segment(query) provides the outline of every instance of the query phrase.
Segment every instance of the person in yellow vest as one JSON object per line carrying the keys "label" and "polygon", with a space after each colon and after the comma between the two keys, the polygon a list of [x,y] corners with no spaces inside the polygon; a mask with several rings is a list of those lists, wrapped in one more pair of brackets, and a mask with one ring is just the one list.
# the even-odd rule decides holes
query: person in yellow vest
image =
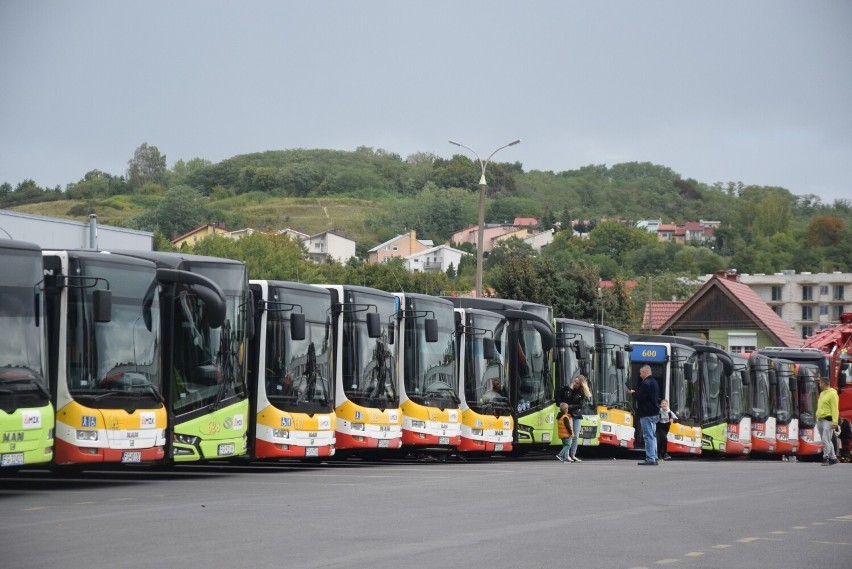
{"label": "person in yellow vest", "polygon": [[560,411],[557,418],[558,435],[562,442],[563,446],[559,453],[555,457],[563,463],[573,462],[569,455],[573,440],[572,417],[570,413],[568,404],[564,402],[560,404]]}
{"label": "person in yellow vest", "polygon": [[833,434],[838,425],[839,415],[839,399],[836,390],[831,387],[828,378],[821,378],[819,382],[821,392],[818,400],[816,412],[817,424],[823,444],[823,459],[822,466],[829,466],[838,463],[833,442]]}

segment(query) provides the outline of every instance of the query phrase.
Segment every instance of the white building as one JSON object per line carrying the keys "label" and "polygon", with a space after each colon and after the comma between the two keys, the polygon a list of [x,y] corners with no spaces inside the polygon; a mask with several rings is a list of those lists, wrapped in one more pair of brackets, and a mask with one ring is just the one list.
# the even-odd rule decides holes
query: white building
{"label": "white building", "polygon": [[35,243],[44,249],[135,250],[151,251],[153,247],[153,233],[149,232],[98,224],[95,215],[91,215],[88,223],[65,219],[48,217],[7,210],[0,210],[0,237]]}
{"label": "white building", "polygon": [[527,236],[523,240],[523,242],[531,246],[536,253],[540,253],[543,248],[552,243],[554,239],[553,235],[555,230],[550,229],[549,230]]}
{"label": "white building", "polygon": [[852,273],[813,273],[805,272],[797,274],[792,270],[786,270],[772,275],[760,274],[740,274],[740,281],[748,286],[803,338],[811,336],[816,330],[837,325],[842,312],[852,310]]}
{"label": "white building", "polygon": [[309,237],[303,241],[307,254],[308,259],[316,263],[323,263],[331,259],[343,264],[347,262],[356,255],[356,242],[352,240],[329,231],[325,231]]}
{"label": "white building", "polygon": [[462,257],[469,254],[446,245],[439,245],[405,257],[405,263],[406,269],[410,272],[446,272],[451,264],[457,271]]}

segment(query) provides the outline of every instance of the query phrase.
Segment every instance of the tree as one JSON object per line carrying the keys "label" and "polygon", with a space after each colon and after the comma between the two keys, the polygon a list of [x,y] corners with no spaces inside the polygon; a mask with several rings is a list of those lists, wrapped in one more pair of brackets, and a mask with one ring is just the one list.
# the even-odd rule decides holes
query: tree
{"label": "tree", "polygon": [[840,243],[844,236],[846,227],[843,219],[835,216],[819,215],[812,218],[805,231],[805,239],[807,244],[811,246],[824,246],[829,247]]}
{"label": "tree", "polygon": [[208,221],[208,213],[204,197],[196,189],[186,186],[178,186],[166,192],[162,200],[153,208],[130,220],[131,224],[140,229],[152,231],[157,229],[165,235],[171,238],[183,234]]}
{"label": "tree", "polygon": [[166,155],[161,155],[156,146],[150,146],[146,143],[137,148],[132,159],[128,161],[127,179],[130,187],[135,190],[140,188],[147,182],[162,183],[167,172],[166,161]]}

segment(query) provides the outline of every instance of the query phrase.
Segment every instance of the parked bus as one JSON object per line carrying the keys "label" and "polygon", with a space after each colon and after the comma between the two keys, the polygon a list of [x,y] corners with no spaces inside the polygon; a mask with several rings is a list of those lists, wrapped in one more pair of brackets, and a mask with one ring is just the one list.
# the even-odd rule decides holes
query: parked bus
{"label": "parked bus", "polygon": [[81,468],[91,463],[147,463],[163,461],[165,455],[167,416],[161,382],[160,303],[156,266],[148,261],[90,251],[43,251],[46,296],[50,387],[56,411],[54,462],[59,467]]}
{"label": "parked bus", "polygon": [[556,411],[553,381],[552,349],[554,345],[553,316],[551,307],[538,304],[513,300],[488,298],[454,297],[449,299],[456,307],[481,309],[497,313],[507,319],[509,330],[508,336],[507,365],[508,392],[515,428],[513,450],[518,454],[536,446],[549,446],[553,440]]}
{"label": "parked bus", "polygon": [[725,400],[725,417],[727,425],[726,432],[725,454],[730,456],[747,455],[752,451],[750,404],[751,400],[751,376],[748,369],[748,358],[738,354],[732,354],[731,358],[734,366],[734,371],[730,378],[730,389]]}
{"label": "parked bus", "polygon": [[[698,360],[695,348],[689,345],[676,343],[671,336],[631,336],[631,361],[632,375],[637,378],[639,370],[643,365],[649,365],[653,376],[659,384],[660,398],[668,399],[670,408],[678,417],[677,422],[670,423],[667,437],[669,454],[700,454],[702,449],[701,409],[700,404],[701,389],[696,369]],[[638,390],[638,383],[631,388]]]}
{"label": "parked bus", "polygon": [[635,423],[632,407],[633,402],[628,393],[629,383],[630,358],[628,356],[632,349],[628,334],[620,330],[600,324],[595,324],[595,339],[594,362],[597,379],[594,395],[600,420],[600,433],[599,438],[601,445],[616,446],[622,448],[635,448]]}
{"label": "parked bus", "polygon": [[163,361],[163,393],[170,414],[167,457],[177,463],[230,458],[246,455],[249,406],[246,374],[248,326],[252,323],[250,317],[251,303],[245,263],[223,258],[169,252],[123,251],[113,252],[113,256],[131,256],[156,263],[158,281],[161,286],[161,318]]}
{"label": "parked bus", "polygon": [[392,294],[372,288],[347,285],[321,285],[330,292],[332,327],[333,385],[336,447],[336,455],[343,457],[358,452],[384,452],[389,449],[399,449],[402,445],[402,415],[399,408],[400,404],[394,348],[395,340],[394,336],[397,300]]}
{"label": "parked bus", "polygon": [[508,452],[512,450],[513,434],[513,423],[508,395],[505,369],[506,361],[505,351],[508,345],[508,330],[506,319],[495,313],[476,309],[456,308],[458,370],[461,386],[459,394],[462,414],[461,437],[458,450],[462,452]]}
{"label": "parked bus", "polygon": [[757,350],[758,353],[774,359],[782,359],[795,363],[794,375],[790,383],[791,395],[797,411],[798,419],[798,455],[812,455],[821,453],[821,439],[816,424],[815,411],[819,393],[818,382],[820,377],[829,377],[831,359],[830,355],[818,349],[812,348],[766,347]]}
{"label": "parked bus", "polygon": [[776,379],[771,359],[764,355],[753,352],[748,356],[748,367],[751,384],[751,397],[749,413],[751,419],[752,453],[774,453],[776,445],[776,421],[772,407],[772,393]]}
{"label": "parked bus", "polygon": [[254,335],[249,342],[249,388],[250,392],[249,455],[253,458],[304,458],[333,456],[335,451],[335,425],[332,360],[331,292],[324,288],[299,283],[268,280],[250,280],[253,301]]}
{"label": "parked bus", "polygon": [[459,397],[459,382],[456,363],[455,316],[452,303],[442,298],[412,293],[394,293],[399,302],[397,316],[400,340],[397,346],[398,376],[400,380],[400,406],[403,420],[402,429],[403,445],[415,449],[424,447],[449,451],[457,449],[461,442],[461,401]]}
{"label": "parked bus", "polygon": [[[600,418],[597,407],[601,392],[594,358],[595,350],[595,328],[594,324],[572,319],[558,318],[554,319],[555,343],[553,351],[555,392],[556,403],[559,404],[567,400],[568,392],[575,378],[581,374],[585,376],[592,394],[587,406],[582,409],[582,419],[580,431],[576,433],[579,446],[598,446],[600,442]],[[558,435],[558,430],[555,424],[552,439],[553,444],[561,444]]]}
{"label": "parked bus", "polygon": [[0,342],[0,468],[11,468],[47,463],[53,459],[54,409],[50,398],[45,345],[46,337],[44,317],[43,270],[42,252],[37,245],[25,242],[0,239]]}

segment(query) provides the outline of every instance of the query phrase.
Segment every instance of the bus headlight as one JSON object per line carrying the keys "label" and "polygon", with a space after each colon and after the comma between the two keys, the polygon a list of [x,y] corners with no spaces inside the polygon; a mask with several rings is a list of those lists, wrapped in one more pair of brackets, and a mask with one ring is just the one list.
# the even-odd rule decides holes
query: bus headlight
{"label": "bus headlight", "polygon": [[76,430],[76,439],[82,441],[98,441],[98,432],[89,430]]}
{"label": "bus headlight", "polygon": [[190,445],[197,445],[200,440],[198,436],[194,436],[175,433],[173,436],[173,441],[176,443]]}
{"label": "bus headlight", "polygon": [[289,437],[289,432],[288,430],[280,429],[274,429],[273,428],[272,433],[273,438],[277,438],[288,439]]}
{"label": "bus headlight", "polygon": [[472,436],[483,436],[484,432],[483,429],[471,429],[471,432]]}
{"label": "bus headlight", "polygon": [[365,429],[365,424],[361,423],[353,423],[355,422],[351,423],[351,429],[354,431],[364,431]]}
{"label": "bus headlight", "polygon": [[412,420],[411,422],[412,428],[418,428],[425,429],[426,427],[426,421],[418,420]]}

